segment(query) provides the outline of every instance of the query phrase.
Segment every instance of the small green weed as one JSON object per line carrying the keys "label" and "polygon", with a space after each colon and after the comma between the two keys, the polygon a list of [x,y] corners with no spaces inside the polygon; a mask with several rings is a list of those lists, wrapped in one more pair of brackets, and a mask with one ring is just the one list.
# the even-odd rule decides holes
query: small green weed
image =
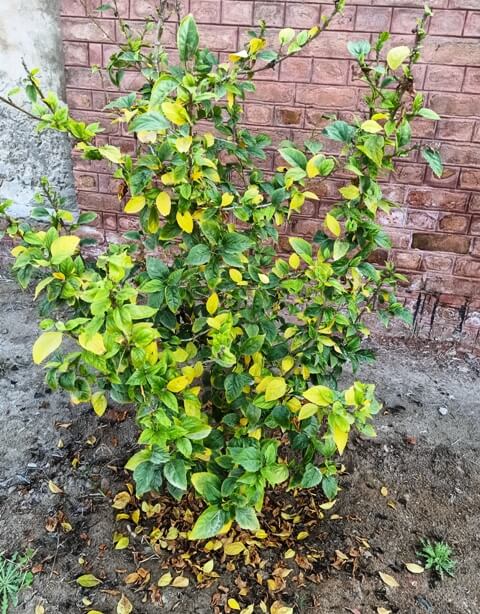
{"label": "small green weed", "polygon": [[426,568],[434,570],[440,577],[443,580],[445,574],[452,576],[455,568],[455,562],[452,558],[452,550],[446,542],[440,541],[431,542],[430,540],[423,539],[421,541],[422,549],[416,554],[423,559],[424,559]]}
{"label": "small green weed", "polygon": [[21,590],[30,586],[33,580],[33,575],[26,567],[33,556],[33,551],[29,550],[23,556],[19,556],[17,552],[9,559],[0,554],[0,602],[1,614],[7,614],[9,605],[17,606],[18,601],[18,596]]}

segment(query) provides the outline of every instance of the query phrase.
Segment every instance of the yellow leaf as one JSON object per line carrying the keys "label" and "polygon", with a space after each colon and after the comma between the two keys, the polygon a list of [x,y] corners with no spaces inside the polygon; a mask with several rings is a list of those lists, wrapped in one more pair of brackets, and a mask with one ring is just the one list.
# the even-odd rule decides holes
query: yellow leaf
{"label": "yellow leaf", "polygon": [[241,553],[245,550],[245,545],[241,542],[231,542],[233,543],[226,544],[224,547],[224,551],[226,555],[233,556],[237,555]]}
{"label": "yellow leaf", "polygon": [[48,485],[50,491],[54,494],[62,494],[63,492],[64,491],[51,480],[49,480]]}
{"label": "yellow leaf", "polygon": [[208,148],[212,147],[215,141],[213,134],[209,133],[205,133],[203,136],[206,148]]}
{"label": "yellow leaf", "polygon": [[75,252],[80,242],[80,238],[76,236],[62,236],[53,241],[50,248],[51,253],[52,257],[52,262],[57,264],[61,262],[67,258],[72,256]]}
{"label": "yellow leaf", "polygon": [[62,343],[63,335],[61,332],[53,331],[43,333],[37,340],[36,340],[32,349],[32,356],[35,364],[39,364],[59,347]]}
{"label": "yellow leaf", "polygon": [[287,372],[295,365],[295,361],[293,357],[291,356],[287,356],[281,360],[281,369],[283,373]]}
{"label": "yellow leaf", "polygon": [[213,292],[208,299],[206,303],[206,307],[207,311],[210,315],[213,315],[217,310],[219,306],[219,298],[217,293]]}
{"label": "yellow leaf", "polygon": [[275,400],[280,398],[284,396],[287,389],[287,385],[283,377],[272,377],[268,382],[266,386],[265,393],[265,399],[267,402]]}
{"label": "yellow leaf", "polygon": [[294,558],[296,554],[294,550],[290,549],[289,549],[285,552],[284,557],[285,559],[289,559]]}
{"label": "yellow leaf", "polygon": [[90,610],[86,613],[89,614],[104,614],[100,611],[96,610]]}
{"label": "yellow leaf", "polygon": [[341,232],[341,227],[338,221],[329,213],[328,212],[325,218],[325,224],[328,229],[333,235],[337,237],[340,236]]}
{"label": "yellow leaf", "polygon": [[117,542],[115,545],[115,549],[120,550],[127,548],[129,544],[129,537],[127,536],[122,536]]}
{"label": "yellow leaf", "polygon": [[324,156],[320,155],[316,155],[310,159],[307,163],[306,170],[308,178],[313,178],[320,174],[318,173],[320,172],[317,166],[318,161],[324,158]]}
{"label": "yellow leaf", "polygon": [[379,132],[383,130],[383,127],[376,121],[371,119],[364,121],[361,125],[361,129],[366,132],[374,134]]}
{"label": "yellow leaf", "polygon": [[160,214],[164,216],[168,216],[171,210],[171,200],[170,195],[166,192],[162,192],[157,195],[156,200],[156,207]]}
{"label": "yellow leaf", "polygon": [[40,604],[35,607],[35,614],[45,614],[45,609],[43,605]]}
{"label": "yellow leaf", "polygon": [[157,139],[157,132],[153,131],[140,131],[136,132],[138,140],[142,143],[147,143],[154,144]]}
{"label": "yellow leaf", "polygon": [[235,63],[242,59],[248,58],[248,53],[245,49],[229,55],[229,60],[234,63]]}
{"label": "yellow leaf", "polygon": [[169,121],[173,123],[178,126],[183,125],[189,122],[189,118],[187,112],[181,104],[177,102],[166,101],[161,104],[162,111]]}
{"label": "yellow leaf", "polygon": [[300,260],[299,256],[295,253],[292,253],[290,256],[288,261],[291,268],[297,270],[300,264]]}
{"label": "yellow leaf", "polygon": [[377,614],[391,614],[391,610],[389,610],[385,608],[379,606],[378,608],[377,606]]}
{"label": "yellow leaf", "polygon": [[424,572],[425,570],[423,566],[413,563],[406,563],[405,566],[407,570],[411,573],[416,574],[420,574]]}
{"label": "yellow leaf", "polygon": [[179,392],[185,389],[190,383],[189,378],[184,375],[175,378],[168,382],[167,389],[172,392]]}
{"label": "yellow leaf", "polygon": [[92,588],[102,583],[98,578],[91,574],[87,574],[81,576],[76,579],[76,582],[81,586],[85,588]]}
{"label": "yellow leaf", "polygon": [[262,273],[259,273],[258,275],[259,279],[262,283],[266,284],[270,283],[270,279],[269,278],[266,274]]}
{"label": "yellow leaf", "polygon": [[400,46],[391,49],[387,55],[387,64],[392,70],[396,70],[406,60],[410,54],[410,48],[407,46]]}
{"label": "yellow leaf", "polygon": [[293,614],[293,608],[285,606],[282,602],[278,601],[275,601],[271,606],[270,610],[270,614]]}
{"label": "yellow leaf", "polygon": [[21,245],[16,245],[11,251],[12,256],[17,257],[22,253],[26,251],[26,247]]}
{"label": "yellow leaf", "polygon": [[336,498],[335,500],[324,503],[319,505],[320,508],[326,511],[332,509],[336,502]]}
{"label": "yellow leaf", "polygon": [[302,541],[306,539],[309,535],[310,534],[306,531],[302,531],[300,532],[299,532],[296,538],[298,541]]}
{"label": "yellow leaf", "polygon": [[381,495],[385,497],[388,496],[388,489],[384,486],[382,486],[380,490]]}
{"label": "yellow leaf", "polygon": [[299,420],[304,420],[314,415],[319,411],[317,405],[312,403],[308,403],[301,407],[298,417]]}
{"label": "yellow leaf", "polygon": [[205,563],[202,568],[203,572],[208,574],[212,572],[214,568],[214,561],[215,560],[211,559]]}
{"label": "yellow leaf", "polygon": [[257,38],[252,38],[249,42],[249,51],[251,54],[255,54],[266,46],[266,41],[265,39]]}
{"label": "yellow leaf", "polygon": [[126,491],[120,491],[114,498],[114,500],[112,506],[115,509],[121,510],[125,509],[128,504],[129,504],[131,497],[130,493]]}
{"label": "yellow leaf", "polygon": [[399,587],[399,584],[396,579],[392,576],[383,572],[379,572],[379,575],[383,582],[388,586],[393,588],[398,587]]}
{"label": "yellow leaf", "polygon": [[232,280],[233,281],[238,284],[239,283],[243,281],[243,277],[241,272],[238,270],[234,268],[230,268],[229,271],[229,275]]}
{"label": "yellow leaf", "polygon": [[[360,193],[359,188],[356,186],[352,184],[349,185],[341,188],[340,187],[339,191],[343,197],[347,200],[352,200],[358,197]],[[340,230],[339,233],[337,234],[340,234]]]}
{"label": "yellow leaf", "polygon": [[99,333],[95,333],[89,337],[86,333],[81,333],[79,336],[78,341],[81,347],[88,351],[93,353],[97,355],[103,355],[106,351],[102,335]]}
{"label": "yellow leaf", "polygon": [[126,596],[123,593],[122,596],[120,600],[117,605],[117,609],[116,610],[117,614],[130,614],[133,610],[133,606]]}
{"label": "yellow leaf", "polygon": [[245,608],[241,610],[240,614],[253,614],[254,610],[254,604],[251,604]]}
{"label": "yellow leaf", "polygon": [[132,214],[140,212],[144,208],[146,204],[146,198],[142,195],[138,195],[140,196],[135,196],[130,199],[126,204],[124,210],[127,213]]}
{"label": "yellow leaf", "polygon": [[237,600],[233,598],[229,598],[227,602],[227,605],[233,610],[240,610],[241,608]]}
{"label": "yellow leaf", "polygon": [[189,150],[191,146],[192,142],[192,137],[190,136],[186,136],[184,137],[180,137],[175,140],[175,146],[177,150],[181,153],[187,153]]}
{"label": "yellow leaf", "polygon": [[97,416],[101,417],[105,413],[107,406],[107,400],[103,392],[99,391],[93,394],[91,398],[91,403],[94,410]]}
{"label": "yellow leaf", "polygon": [[183,576],[177,576],[170,585],[177,588],[186,588],[189,584],[189,580],[187,577]]}
{"label": "yellow leaf", "polygon": [[319,385],[310,388],[303,393],[303,397],[309,401],[317,405],[322,407],[326,407],[332,404],[334,400],[334,395],[332,390],[325,386]]}
{"label": "yellow leaf", "polygon": [[98,148],[98,150],[102,157],[116,164],[120,164],[122,160],[122,154],[121,150],[117,147],[111,145],[107,145],[102,147]]}
{"label": "yellow leaf", "polygon": [[331,430],[333,439],[336,445],[340,455],[342,455],[348,441],[348,432],[342,431],[344,430],[339,429],[337,425],[334,425]]}
{"label": "yellow leaf", "polygon": [[177,212],[176,216],[176,220],[179,226],[182,230],[188,234],[192,233],[194,224],[193,219],[190,212],[186,211],[184,214]]}
{"label": "yellow leaf", "polygon": [[222,207],[224,207],[229,205],[233,202],[234,198],[234,195],[230,193],[224,193],[223,195],[222,193],[221,206]]}
{"label": "yellow leaf", "polygon": [[160,577],[157,583],[158,587],[165,587],[171,584],[172,580],[172,575],[168,572],[167,572]]}

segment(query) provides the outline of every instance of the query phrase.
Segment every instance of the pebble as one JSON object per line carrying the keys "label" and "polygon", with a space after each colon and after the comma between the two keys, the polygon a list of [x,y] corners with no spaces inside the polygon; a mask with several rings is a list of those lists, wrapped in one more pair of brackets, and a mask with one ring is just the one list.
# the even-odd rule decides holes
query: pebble
{"label": "pebble", "polygon": [[442,416],[446,416],[448,413],[448,408],[444,407],[439,407],[438,409],[438,413]]}

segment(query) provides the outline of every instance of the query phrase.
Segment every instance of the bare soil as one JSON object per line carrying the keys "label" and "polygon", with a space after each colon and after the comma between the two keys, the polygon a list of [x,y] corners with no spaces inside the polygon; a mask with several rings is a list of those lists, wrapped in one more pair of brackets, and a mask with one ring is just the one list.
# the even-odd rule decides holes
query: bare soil
{"label": "bare soil", "polygon": [[[313,492],[296,498],[275,492],[268,503],[262,526],[278,531],[275,538],[248,543],[248,536],[239,535],[247,549],[237,557],[192,550],[193,546],[180,538],[167,540],[165,548],[155,547],[132,531],[133,524],[117,520],[111,506],[113,495],[124,489],[128,477],[121,468],[135,446],[135,426],[122,410],[111,409],[101,421],[83,407],[72,407],[64,395],[50,393],[44,385],[42,369],[32,366],[30,348],[36,336],[36,313],[29,296],[19,292],[11,280],[0,281],[0,387],[0,553],[34,549],[35,584],[21,595],[20,605],[11,612],[34,614],[36,605],[43,605],[47,614],[87,613],[90,609],[113,614],[123,592],[131,602],[136,613],[172,612],[202,614],[229,611],[227,600],[235,597],[243,608],[263,601],[270,607],[276,600],[300,613],[335,614],[345,612],[368,614],[383,608],[393,613],[478,614],[480,610],[480,462],[478,453],[480,429],[480,386],[478,361],[448,345],[428,345],[417,340],[377,340],[378,362],[361,370],[358,377],[375,382],[386,409],[377,419],[378,437],[372,441],[357,439],[347,450],[338,503],[320,519],[321,494]],[[405,563],[417,562],[416,551],[422,537],[445,540],[452,546],[457,563],[456,576],[439,581],[431,572],[414,575],[405,570]],[[179,528],[189,522],[187,505],[169,508],[167,499],[158,499],[160,512],[140,521],[149,531],[175,516],[173,524]],[[168,571],[190,578],[187,588],[157,588],[157,579]],[[197,582],[198,567],[212,557],[219,576]],[[90,572],[103,581],[97,588],[79,588],[75,578]],[[115,550],[111,538],[116,531],[130,536],[130,546],[124,550]],[[392,589],[382,582],[379,571],[394,576],[400,586]],[[145,577],[126,585],[127,576],[139,570]],[[52,493],[50,481],[62,489],[62,494]],[[277,578],[276,587],[268,587],[267,579]],[[288,549],[295,551],[293,558],[284,558]],[[296,537],[302,531],[309,535],[300,541]]]}

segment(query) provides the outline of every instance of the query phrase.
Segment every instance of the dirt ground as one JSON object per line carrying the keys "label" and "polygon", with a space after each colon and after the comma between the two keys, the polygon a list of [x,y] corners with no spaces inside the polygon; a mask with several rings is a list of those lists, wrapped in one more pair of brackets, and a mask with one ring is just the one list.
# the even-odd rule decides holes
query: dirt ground
{"label": "dirt ground", "polygon": [[[171,612],[195,614],[230,611],[227,600],[235,597],[242,608],[263,602],[269,606],[276,600],[300,613],[335,614],[345,612],[364,614],[387,611],[394,613],[476,614],[480,613],[480,390],[480,363],[447,345],[435,346],[417,340],[401,341],[386,340],[378,344],[378,363],[362,370],[358,377],[375,382],[386,409],[377,419],[378,439],[355,441],[343,458],[346,470],[341,480],[342,491],[334,508],[312,521],[311,508],[316,510],[316,493],[282,500],[283,515],[296,505],[309,536],[300,541],[289,535],[288,521],[266,516],[262,521],[266,529],[283,522],[287,529],[271,542],[248,544],[244,554],[236,558],[204,553],[200,563],[212,556],[219,576],[197,585],[192,562],[182,540],[168,540],[163,551],[132,535],[130,547],[115,551],[111,538],[116,531],[128,532],[111,507],[113,494],[125,489],[126,474],[120,469],[135,445],[135,430],[123,414],[111,410],[101,421],[83,407],[72,407],[64,395],[47,392],[41,368],[32,367],[30,349],[36,334],[36,315],[29,296],[18,291],[12,281],[0,281],[0,387],[0,552],[24,551],[29,547],[35,549],[33,587],[22,593],[20,605],[11,612],[33,614],[37,605],[43,605],[46,614],[86,613],[91,610],[114,614],[123,592],[138,613]],[[445,539],[453,548],[457,565],[455,577],[439,582],[429,571],[415,576],[405,569],[405,563],[417,562],[416,551],[421,537]],[[168,571],[190,578],[187,588],[157,588],[157,579]],[[76,578],[90,572],[103,581],[101,585],[88,589],[77,586]],[[400,586],[392,588],[382,582],[379,571],[394,576]],[[282,576],[273,590],[268,590],[266,578]],[[128,575],[139,571],[143,577],[126,585]],[[49,480],[62,489],[61,495],[50,491]],[[177,509],[179,528],[185,520],[181,508]],[[286,557],[287,549],[296,551],[294,558]],[[156,514],[148,521],[155,526]]]}

